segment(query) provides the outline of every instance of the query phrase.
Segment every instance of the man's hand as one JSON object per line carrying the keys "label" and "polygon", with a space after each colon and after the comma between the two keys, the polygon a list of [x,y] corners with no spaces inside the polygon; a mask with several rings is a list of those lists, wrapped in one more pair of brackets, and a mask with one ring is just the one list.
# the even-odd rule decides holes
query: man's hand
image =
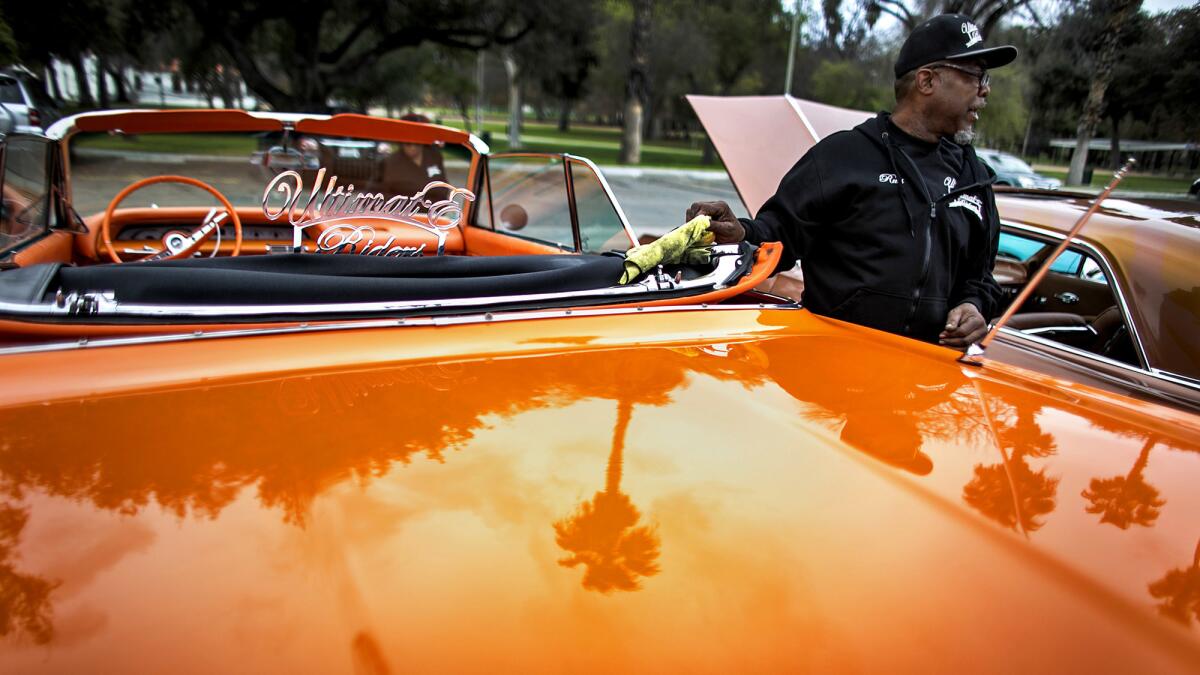
{"label": "man's hand", "polygon": [[696,217],[702,215],[709,216],[711,220],[709,230],[713,233],[718,244],[738,243],[745,238],[745,229],[735,216],[726,202],[722,201],[712,202],[695,202],[688,209],[686,215],[686,221],[690,221]]}
{"label": "man's hand", "polygon": [[987,332],[987,325],[982,315],[973,303],[962,303],[951,310],[948,314],[945,328],[939,336],[939,343],[948,346],[959,349],[963,349],[983,338]]}

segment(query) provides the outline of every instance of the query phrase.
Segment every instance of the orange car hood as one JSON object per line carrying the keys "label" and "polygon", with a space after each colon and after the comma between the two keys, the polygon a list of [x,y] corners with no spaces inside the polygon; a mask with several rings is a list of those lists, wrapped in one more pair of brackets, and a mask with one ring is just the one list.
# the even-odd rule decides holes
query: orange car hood
{"label": "orange car hood", "polygon": [[0,382],[0,572],[4,583],[0,669],[5,672],[305,672],[937,670],[1174,672],[1200,664],[1197,606],[1200,427],[1195,416],[1122,400],[996,365],[978,369],[956,364],[953,352],[786,309],[645,312],[447,327],[396,328],[208,340],[7,356]]}

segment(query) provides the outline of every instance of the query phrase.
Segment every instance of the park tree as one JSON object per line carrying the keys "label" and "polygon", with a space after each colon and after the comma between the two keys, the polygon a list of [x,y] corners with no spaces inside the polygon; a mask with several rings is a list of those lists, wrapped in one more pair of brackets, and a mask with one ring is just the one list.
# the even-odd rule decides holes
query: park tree
{"label": "park tree", "polygon": [[[1126,125],[1140,124],[1143,131],[1156,120],[1173,120],[1172,111],[1180,107],[1188,110],[1188,105],[1174,100],[1165,93],[1176,72],[1200,67],[1200,57],[1196,52],[1176,53],[1175,46],[1183,42],[1173,37],[1170,28],[1174,25],[1169,15],[1150,16],[1144,12],[1129,16],[1121,42],[1121,56],[1113,65],[1094,133],[1105,123],[1114,148],[1111,156],[1115,168],[1121,161],[1120,142]],[[1029,63],[1031,108],[1037,111],[1039,125],[1057,133],[1068,134],[1074,132],[1091,90],[1096,72],[1098,52],[1108,29],[1108,16],[1092,11],[1091,5],[1081,3],[1063,15],[1060,23],[1053,28],[1034,31],[1029,42],[1029,55],[1018,66]]]}
{"label": "park tree", "polygon": [[8,65],[14,63],[19,59],[17,43],[10,26],[0,13],[0,65]]}
{"label": "park tree", "polygon": [[816,101],[842,107],[866,111],[874,111],[891,108],[894,102],[894,95],[891,88],[877,84],[867,72],[863,63],[850,60],[823,60],[811,75],[808,88],[809,94]]}
{"label": "park tree", "polygon": [[[893,17],[903,25],[907,32],[931,17],[945,13],[961,14],[970,17],[985,36],[991,35],[993,29],[998,28],[1001,20],[1014,15],[1019,15],[1037,25],[1043,25],[1046,18],[1042,16],[1035,0],[863,0],[864,14],[878,16],[885,14]],[[837,0],[824,0],[828,3]]]}
{"label": "park tree", "polygon": [[401,4],[376,0],[304,0],[293,3],[279,3],[268,0],[177,0],[189,10],[190,20],[200,27],[205,38],[221,48],[254,94],[277,110],[328,112],[330,96],[344,83],[376,67],[381,59],[399,50],[430,44],[473,51],[513,43],[525,36],[549,10],[547,0],[415,0]]}
{"label": "park tree", "polygon": [[541,95],[557,103],[559,131],[568,131],[572,110],[584,96],[593,70],[598,63],[597,42],[597,27],[601,21],[602,9],[600,0],[578,0],[560,6],[548,16],[524,39],[514,46],[514,53],[527,82],[535,85]]}
{"label": "park tree", "polygon": [[632,0],[633,14],[629,36],[629,60],[626,80],[623,122],[623,130],[618,160],[623,164],[639,164],[644,131],[643,124],[643,112],[649,96],[650,85],[648,79],[648,43],[650,39],[651,19],[654,6],[653,0]]}
{"label": "park tree", "polygon": [[1142,0],[1091,0],[1092,9],[1104,17],[1104,28],[1094,52],[1094,64],[1089,82],[1088,95],[1076,131],[1076,144],[1066,182],[1070,185],[1079,185],[1083,183],[1083,177],[1090,142],[1099,124],[1107,90],[1112,82],[1115,69],[1122,52],[1122,46],[1128,27],[1141,8]]}
{"label": "park tree", "polygon": [[1157,23],[1162,32],[1163,54],[1156,62],[1168,72],[1165,81],[1158,93],[1162,111],[1162,119],[1167,131],[1179,139],[1200,139],[1200,117],[1194,113],[1195,102],[1200,100],[1200,4],[1194,4],[1157,16]]}

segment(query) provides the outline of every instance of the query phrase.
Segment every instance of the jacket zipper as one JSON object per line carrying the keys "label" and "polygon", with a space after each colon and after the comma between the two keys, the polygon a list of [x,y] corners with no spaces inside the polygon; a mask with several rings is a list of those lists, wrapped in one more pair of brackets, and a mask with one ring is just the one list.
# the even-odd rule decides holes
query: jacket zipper
{"label": "jacket zipper", "polygon": [[[903,326],[903,334],[907,335],[919,306],[924,287],[928,276],[929,262],[931,255],[932,234],[937,218],[937,202],[992,184],[993,180],[980,181],[954,190],[936,199],[932,198],[929,194],[919,170],[908,156],[901,150],[900,154],[905,157],[916,172],[916,179],[922,192],[929,201],[930,211],[930,220],[925,232],[921,269],[917,285],[913,288],[912,301],[909,313]],[[885,144],[888,136],[884,131]]]}
{"label": "jacket zipper", "polygon": [[937,217],[936,210],[938,204],[934,201],[930,203],[930,222],[925,234],[921,271],[918,282],[913,291],[912,304],[902,332],[907,335],[919,304],[928,273],[929,261],[931,254],[932,231]]}
{"label": "jacket zipper", "polygon": [[[915,181],[930,206],[930,220],[925,232],[925,239],[918,283],[913,288],[912,299],[910,310],[902,328],[902,334],[908,335],[912,321],[917,311],[928,274],[929,261],[931,254],[932,233],[936,217],[937,200],[933,199],[929,193],[921,173],[912,160],[903,151],[899,150],[901,156],[908,161],[909,167],[912,171],[910,175],[915,174]],[[891,147],[885,131],[883,141]]]}

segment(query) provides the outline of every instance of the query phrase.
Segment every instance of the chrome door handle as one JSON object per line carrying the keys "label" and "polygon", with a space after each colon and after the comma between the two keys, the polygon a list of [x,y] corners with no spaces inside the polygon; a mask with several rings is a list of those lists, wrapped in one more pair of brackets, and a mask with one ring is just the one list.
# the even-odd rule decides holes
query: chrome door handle
{"label": "chrome door handle", "polygon": [[1080,299],[1078,295],[1071,292],[1061,292],[1054,295],[1054,297],[1064,304],[1074,304],[1078,303]]}

